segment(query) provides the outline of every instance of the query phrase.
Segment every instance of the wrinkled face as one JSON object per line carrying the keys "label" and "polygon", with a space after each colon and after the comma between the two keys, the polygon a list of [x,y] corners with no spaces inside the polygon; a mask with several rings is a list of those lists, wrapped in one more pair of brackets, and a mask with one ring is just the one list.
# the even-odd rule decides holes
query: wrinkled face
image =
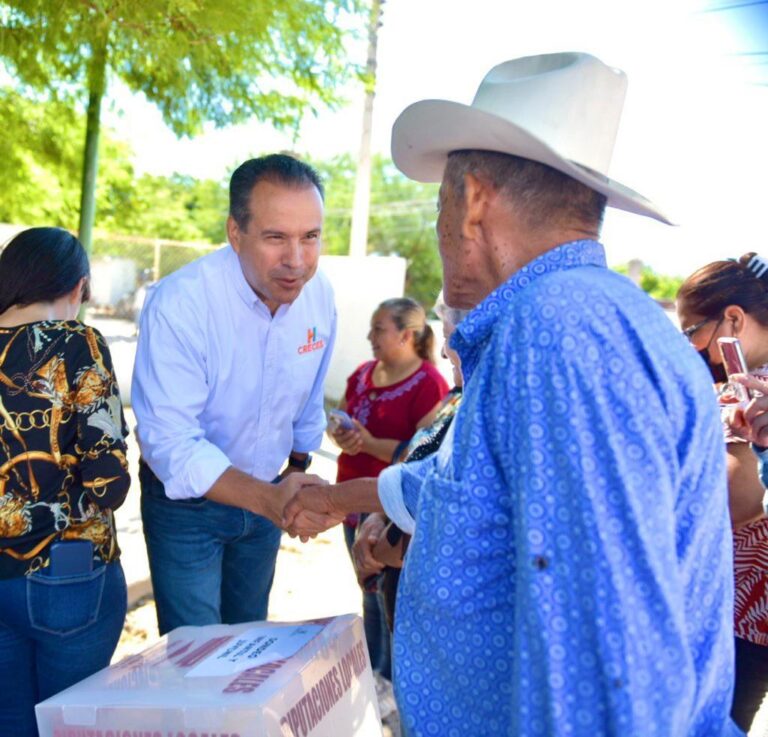
{"label": "wrinkled face", "polygon": [[237,253],[244,276],[253,290],[274,314],[279,305],[292,303],[299,295],[303,287],[316,272],[321,245],[321,235],[323,220],[323,203],[319,192],[314,186],[296,187],[262,180],[253,187],[249,200],[250,217],[246,229],[242,230],[232,218],[228,218],[227,229],[230,242]]}
{"label": "wrinkled face", "polygon": [[443,267],[443,282],[444,300],[448,306],[466,308],[466,305],[460,303],[464,285],[462,275],[461,242],[461,209],[460,204],[451,186],[444,181],[441,186],[438,197],[438,215],[436,226],[439,250]]}
{"label": "wrinkled face", "polygon": [[367,337],[371,345],[373,354],[375,358],[385,363],[402,355],[404,351],[408,349],[409,342],[406,338],[407,330],[399,330],[388,310],[379,310],[372,316],[370,329]]}
{"label": "wrinkled face", "polygon": [[447,305],[454,308],[471,309],[480,303],[492,290],[495,285],[489,282],[487,254],[484,250],[485,245],[465,239],[462,230],[466,216],[466,204],[463,197],[458,195],[452,187],[444,180],[440,188],[436,228],[443,269],[443,285],[444,299]]}

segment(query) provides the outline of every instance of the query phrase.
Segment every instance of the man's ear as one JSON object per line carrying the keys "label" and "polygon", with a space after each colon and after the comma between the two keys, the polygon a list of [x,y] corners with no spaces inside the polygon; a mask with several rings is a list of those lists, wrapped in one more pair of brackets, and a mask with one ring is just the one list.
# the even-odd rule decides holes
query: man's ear
{"label": "man's ear", "polygon": [[746,324],[746,316],[743,308],[737,305],[728,305],[723,312],[723,317],[726,323],[730,325],[733,336],[738,337],[744,329]]}
{"label": "man's ear", "polygon": [[226,226],[227,234],[229,242],[232,246],[236,253],[240,253],[240,229],[234,218],[230,215],[227,219]]}
{"label": "man's ear", "polygon": [[461,231],[465,240],[478,241],[490,201],[491,190],[488,184],[471,173],[465,173],[464,178],[464,214]]}

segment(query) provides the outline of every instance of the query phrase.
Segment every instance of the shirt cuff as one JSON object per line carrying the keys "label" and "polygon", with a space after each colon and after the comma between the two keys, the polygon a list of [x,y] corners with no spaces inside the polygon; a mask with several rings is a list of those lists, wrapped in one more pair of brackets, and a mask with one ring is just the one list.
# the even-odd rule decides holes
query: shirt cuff
{"label": "shirt cuff", "polygon": [[325,424],[310,430],[298,431],[294,428],[293,437],[292,450],[301,453],[311,453],[315,451],[321,446],[325,429]]}
{"label": "shirt cuff", "polygon": [[398,464],[384,469],[378,477],[378,494],[382,505],[388,517],[404,532],[412,535],[415,530],[415,521],[406,506],[403,498],[401,476],[402,478],[402,466]]}
{"label": "shirt cuff", "polygon": [[219,478],[232,464],[226,455],[218,448],[210,444],[206,444],[195,452],[194,456],[187,461],[183,472],[176,477],[170,479],[164,484],[166,496],[170,499],[176,500],[202,497],[208,492]]}

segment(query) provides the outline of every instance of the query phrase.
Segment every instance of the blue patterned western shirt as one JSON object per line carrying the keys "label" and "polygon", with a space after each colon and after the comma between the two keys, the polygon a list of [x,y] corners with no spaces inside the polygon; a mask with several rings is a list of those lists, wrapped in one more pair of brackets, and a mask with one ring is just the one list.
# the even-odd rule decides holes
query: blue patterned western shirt
{"label": "blue patterned western shirt", "polygon": [[417,526],[400,583],[394,649],[396,695],[409,735],[533,737],[539,735],[677,737],[716,737],[742,734],[729,719],[733,676],[733,581],[723,438],[709,376],[702,362],[660,309],[630,281],[606,269],[603,247],[592,240],[563,244],[532,261],[486,298],[459,326],[451,341],[461,356],[465,382],[464,400],[453,424],[452,451],[385,472],[383,485],[396,480]]}

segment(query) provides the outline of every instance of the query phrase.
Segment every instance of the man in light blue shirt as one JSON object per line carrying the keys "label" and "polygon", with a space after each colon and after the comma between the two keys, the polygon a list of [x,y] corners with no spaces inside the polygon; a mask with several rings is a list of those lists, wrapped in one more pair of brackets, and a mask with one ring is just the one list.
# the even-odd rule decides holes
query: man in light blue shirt
{"label": "man in light blue shirt", "polygon": [[[604,249],[597,241],[606,204],[667,222],[652,202],[606,176],[627,85],[622,73],[585,54],[551,54],[508,61],[488,72],[471,105],[429,99],[406,108],[393,127],[393,159],[405,174],[421,181],[441,181],[437,227],[447,305],[473,309],[452,335],[451,345],[460,355],[464,380],[463,402],[439,452],[421,462],[390,467],[378,479],[379,502],[398,525],[414,531],[400,581],[393,653],[395,690],[405,732],[413,736],[718,737],[741,734],[729,717],[733,684],[733,580],[723,441],[710,381],[701,361],[657,305],[627,279],[606,269]],[[370,481],[300,492],[285,512],[286,522],[301,530],[301,507],[339,514],[351,508],[372,509]]]}
{"label": "man in light blue shirt", "polygon": [[281,507],[294,491],[313,477],[288,473],[279,484],[271,484],[288,458],[288,468],[303,471],[309,466],[310,452],[319,446],[325,426],[323,388],[336,332],[336,316],[331,285],[317,270],[323,220],[323,190],[318,176],[309,166],[288,156],[274,155],[244,162],[233,174],[230,187],[229,245],[184,267],[159,282],[142,313],[132,395],[141,450],[142,515],[161,634],[179,626],[265,620],[280,536],[279,522]]}

